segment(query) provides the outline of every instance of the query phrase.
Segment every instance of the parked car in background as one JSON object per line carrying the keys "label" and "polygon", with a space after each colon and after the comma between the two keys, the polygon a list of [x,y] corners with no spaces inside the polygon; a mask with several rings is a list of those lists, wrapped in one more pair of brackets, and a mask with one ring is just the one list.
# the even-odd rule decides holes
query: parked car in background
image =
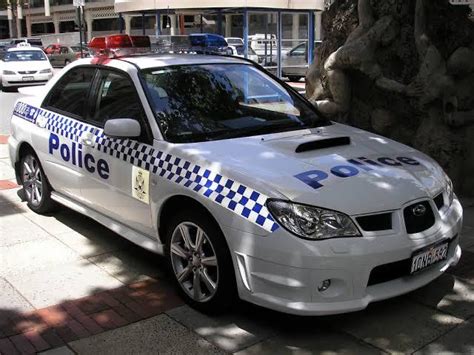
{"label": "parked car in background", "polygon": [[9,41],[0,41],[0,60],[2,59],[7,49],[8,49]]}
{"label": "parked car in background", "polygon": [[23,86],[41,85],[46,83],[53,75],[52,67],[46,55],[42,49],[32,46],[27,43],[20,43],[17,47],[8,49],[3,59],[0,63],[1,81],[0,85],[2,90],[6,90]]}
{"label": "parked car in background", "polygon": [[19,44],[24,42],[28,43],[33,47],[38,47],[42,49],[43,48],[43,44],[41,38],[35,37],[30,37],[26,38],[18,38],[12,39],[10,40],[8,45],[6,46],[9,48],[14,48]]}
{"label": "parked car in background", "polygon": [[189,38],[191,45],[190,51],[194,51],[198,53],[207,54],[223,54],[232,55],[232,51],[224,37],[219,35],[206,33],[198,33],[194,34],[190,34]]}
{"label": "parked car in background", "polygon": [[[232,55],[239,57],[244,57],[244,46],[243,44],[241,45],[229,45],[232,51]],[[248,49],[248,53],[247,58],[257,63],[261,63],[263,59],[259,58],[255,51],[250,47]]]}
{"label": "parked car in background", "polygon": [[225,39],[227,42],[229,46],[233,46],[244,45],[244,42],[242,38],[238,37],[226,37]]}
{"label": "parked car in background", "polygon": [[259,33],[252,35],[248,36],[249,45],[256,53],[261,61],[263,65],[276,65],[277,61],[278,48],[276,36],[273,34],[264,34]]}
{"label": "parked car in background", "polygon": [[[286,53],[282,55],[282,73],[283,77],[287,77],[291,81],[298,81],[302,78],[305,77],[308,69],[308,47],[307,42],[299,44]],[[315,41],[314,44],[313,59],[315,56],[317,48],[321,45],[322,41]]]}
{"label": "parked car in background", "polygon": [[[71,46],[55,45],[51,45],[46,48],[46,52],[50,61],[53,66],[62,67],[67,65],[77,59],[81,58],[81,51],[80,46]],[[90,57],[91,55],[90,51],[85,46],[83,49],[83,57]]]}

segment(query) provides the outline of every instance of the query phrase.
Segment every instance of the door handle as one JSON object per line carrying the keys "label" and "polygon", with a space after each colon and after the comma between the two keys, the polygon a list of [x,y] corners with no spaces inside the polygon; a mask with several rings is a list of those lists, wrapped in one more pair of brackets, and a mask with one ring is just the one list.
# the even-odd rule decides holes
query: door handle
{"label": "door handle", "polygon": [[94,146],[94,142],[91,138],[85,137],[84,138],[80,138],[80,143],[84,145],[85,146],[92,147]]}

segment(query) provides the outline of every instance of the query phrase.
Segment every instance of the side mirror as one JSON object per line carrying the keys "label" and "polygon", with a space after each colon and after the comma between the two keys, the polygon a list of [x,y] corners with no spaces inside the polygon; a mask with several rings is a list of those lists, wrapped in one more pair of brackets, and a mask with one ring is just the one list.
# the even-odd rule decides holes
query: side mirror
{"label": "side mirror", "polygon": [[116,119],[110,119],[105,122],[104,129],[104,134],[110,137],[115,138],[128,138],[139,137],[141,134],[141,129],[140,125],[138,121],[134,119],[124,118],[118,118]]}

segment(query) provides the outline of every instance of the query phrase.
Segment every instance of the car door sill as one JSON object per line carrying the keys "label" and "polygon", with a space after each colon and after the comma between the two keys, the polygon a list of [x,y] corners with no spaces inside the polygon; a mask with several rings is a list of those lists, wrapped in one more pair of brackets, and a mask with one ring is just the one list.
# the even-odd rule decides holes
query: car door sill
{"label": "car door sill", "polygon": [[164,249],[162,244],[158,243],[158,241],[153,241],[152,238],[126,226],[118,221],[106,216],[103,214],[87,207],[82,204],[67,197],[57,192],[53,191],[51,194],[51,198],[55,201],[73,210],[89,217],[137,245],[152,252],[160,254],[164,254]]}

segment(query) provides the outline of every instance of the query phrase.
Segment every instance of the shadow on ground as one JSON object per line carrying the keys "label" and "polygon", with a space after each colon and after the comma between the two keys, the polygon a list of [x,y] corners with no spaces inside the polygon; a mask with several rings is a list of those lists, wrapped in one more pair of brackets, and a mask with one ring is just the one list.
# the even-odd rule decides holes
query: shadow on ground
{"label": "shadow on ground", "polygon": [[[0,222],[4,223],[16,214],[21,215],[79,254],[84,263],[92,263],[123,283],[123,287],[109,289],[97,287],[91,290],[90,295],[97,295],[92,300],[88,297],[78,300],[65,300],[57,306],[45,308],[52,313],[34,311],[27,313],[3,305],[0,309],[0,353],[12,345],[11,352],[20,351],[43,350],[49,347],[55,347],[108,330],[122,326],[163,313],[226,352],[282,354],[298,354],[332,352],[343,353],[417,352],[421,354],[439,352],[474,353],[474,251],[466,249],[459,265],[424,288],[394,299],[371,304],[366,310],[349,314],[320,317],[299,317],[272,311],[243,302],[237,302],[227,314],[208,316],[197,312],[185,305],[181,306],[171,285],[164,258],[137,247],[89,218],[64,208],[49,216],[40,216],[28,211],[22,203],[0,194]],[[147,289],[141,293],[125,285],[144,281]],[[122,323],[106,312],[112,310],[128,322]],[[94,332],[90,323],[88,329],[86,317],[100,327]],[[74,317],[68,310],[78,307],[82,313]],[[142,343],[135,352],[146,353],[147,345]],[[134,302],[139,303],[142,310],[133,307]],[[474,238],[472,231],[468,230],[468,238]],[[78,317],[85,317],[82,324]],[[161,342],[158,336],[155,341]]]}

